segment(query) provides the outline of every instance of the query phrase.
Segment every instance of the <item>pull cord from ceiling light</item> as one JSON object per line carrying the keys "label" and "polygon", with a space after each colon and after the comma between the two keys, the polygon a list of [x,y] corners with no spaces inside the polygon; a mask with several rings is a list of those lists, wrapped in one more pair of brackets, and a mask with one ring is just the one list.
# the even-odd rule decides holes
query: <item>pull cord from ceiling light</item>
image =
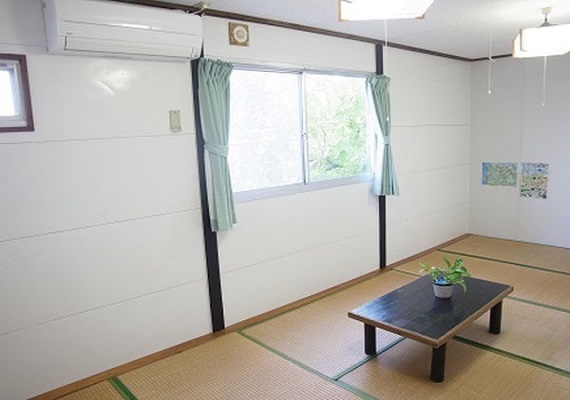
{"label": "pull cord from ceiling light", "polygon": [[492,31],[492,27],[490,27],[489,30],[489,46],[488,67],[488,85],[487,89],[488,95],[492,95],[492,65],[494,62],[492,50],[492,39],[493,35]]}
{"label": "pull cord from ceiling light", "polygon": [[546,104],[546,83],[547,63],[547,56],[544,56],[543,67],[542,86],[543,84],[542,103],[543,108]]}
{"label": "pull cord from ceiling light", "polygon": [[491,6],[491,0],[489,0],[488,6],[488,11],[489,17],[488,15],[489,27],[489,45],[488,68],[488,74],[487,91],[488,95],[492,95],[492,64],[494,63],[493,54],[493,28],[491,20],[492,13]]}
{"label": "pull cord from ceiling light", "polygon": [[[547,56],[543,56],[543,63],[542,90],[542,106],[545,107],[546,103],[546,84],[547,62]],[[544,15],[544,21],[542,25],[540,26],[544,27],[553,25],[548,22],[548,15],[551,11],[551,7],[547,7],[542,10],[542,11]]]}

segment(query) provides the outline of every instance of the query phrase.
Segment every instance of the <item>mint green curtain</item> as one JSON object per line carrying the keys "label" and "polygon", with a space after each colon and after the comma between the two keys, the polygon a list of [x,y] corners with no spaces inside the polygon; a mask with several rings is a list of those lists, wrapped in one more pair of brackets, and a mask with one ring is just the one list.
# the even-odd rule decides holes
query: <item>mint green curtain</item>
{"label": "mint green curtain", "polygon": [[206,152],[208,193],[211,225],[213,231],[222,231],[230,229],[236,220],[231,181],[227,158],[228,154],[230,105],[230,77],[233,67],[230,63],[202,58],[198,65],[198,90],[202,128]]}
{"label": "mint green curtain", "polygon": [[368,97],[369,113],[372,117],[368,119],[371,123],[374,134],[374,160],[373,165],[374,171],[373,188],[373,193],[378,196],[399,195],[399,190],[393,160],[392,150],[390,142],[391,136],[390,107],[390,101],[389,90],[390,78],[383,75],[371,74],[366,77],[366,88]]}

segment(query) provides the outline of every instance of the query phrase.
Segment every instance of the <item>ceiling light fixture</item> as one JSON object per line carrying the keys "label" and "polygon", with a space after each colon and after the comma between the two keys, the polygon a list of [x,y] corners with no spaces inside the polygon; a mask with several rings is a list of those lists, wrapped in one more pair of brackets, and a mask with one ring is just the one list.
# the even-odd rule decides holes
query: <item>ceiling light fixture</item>
{"label": "ceiling light fixture", "polygon": [[342,21],[367,20],[407,19],[412,18],[421,18],[435,0],[400,0],[396,1],[392,0],[338,0],[339,20]]}
{"label": "ceiling light fixture", "polygon": [[555,25],[548,22],[548,15],[551,11],[551,8],[544,8],[542,11],[544,15],[544,23],[538,27],[527,28],[521,29],[518,35],[513,41],[513,57],[519,58],[532,57],[540,57],[544,56],[561,55],[570,52],[570,24],[565,24]]}

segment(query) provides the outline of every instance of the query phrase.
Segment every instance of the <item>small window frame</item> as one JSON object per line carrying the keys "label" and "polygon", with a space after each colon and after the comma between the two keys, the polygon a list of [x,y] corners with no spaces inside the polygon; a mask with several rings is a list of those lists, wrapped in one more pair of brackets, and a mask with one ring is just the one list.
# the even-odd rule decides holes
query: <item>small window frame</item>
{"label": "small window frame", "polygon": [[10,117],[0,117],[0,133],[11,132],[19,132],[34,131],[34,126],[32,106],[26,56],[19,54],[8,54],[0,53],[0,68],[4,67],[8,70],[8,66],[14,66],[13,70],[15,74],[16,92],[14,96],[19,106],[22,110],[19,115],[14,118]]}

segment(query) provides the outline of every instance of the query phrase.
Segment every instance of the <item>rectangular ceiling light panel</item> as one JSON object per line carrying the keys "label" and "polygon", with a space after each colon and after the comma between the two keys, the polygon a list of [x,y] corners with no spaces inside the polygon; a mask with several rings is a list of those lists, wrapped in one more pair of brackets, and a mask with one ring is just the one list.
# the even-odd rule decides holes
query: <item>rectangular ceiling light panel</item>
{"label": "rectangular ceiling light panel", "polygon": [[564,54],[570,51],[570,24],[552,25],[530,28],[521,29],[519,35],[513,40],[513,56],[518,58],[547,56],[560,55]]}
{"label": "rectangular ceiling light panel", "polygon": [[434,1],[435,0],[339,0],[339,19],[342,21],[365,20],[405,19],[410,18],[415,18],[423,16]]}
{"label": "rectangular ceiling light panel", "polygon": [[562,25],[552,25],[533,28],[529,28],[521,29],[520,33],[521,39],[521,50],[526,51],[537,51],[541,50],[554,52],[566,49],[566,51],[570,50],[570,24],[566,24]]}

